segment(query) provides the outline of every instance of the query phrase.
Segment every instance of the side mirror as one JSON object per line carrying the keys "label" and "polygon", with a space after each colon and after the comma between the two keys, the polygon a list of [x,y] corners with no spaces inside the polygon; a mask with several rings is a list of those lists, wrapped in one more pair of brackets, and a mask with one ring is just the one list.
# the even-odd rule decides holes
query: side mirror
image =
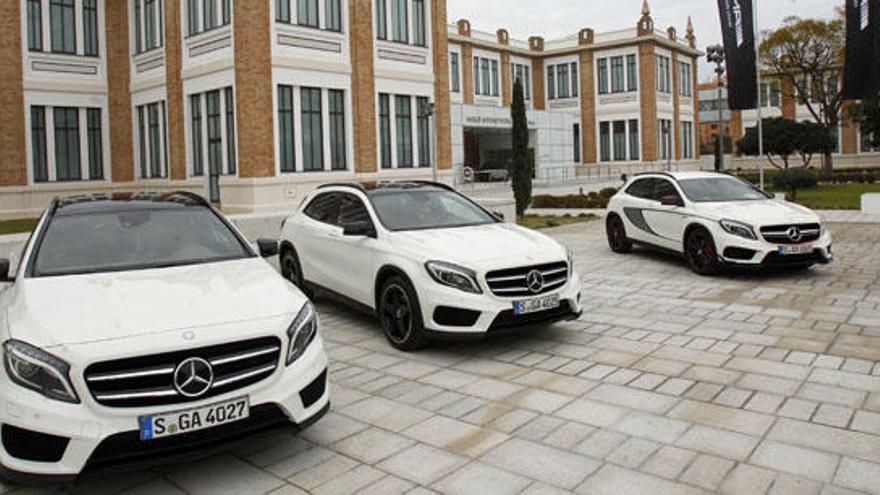
{"label": "side mirror", "polygon": [[9,275],[11,265],[10,260],[6,259],[0,259],[0,283],[14,282],[15,279]]}
{"label": "side mirror", "polygon": [[259,252],[261,257],[266,258],[270,258],[278,255],[280,251],[278,241],[271,239],[258,239],[257,242]]}
{"label": "side mirror", "polygon": [[670,206],[683,207],[684,205],[682,200],[678,196],[672,195],[667,196],[663,196],[660,200],[661,205],[666,206]]}
{"label": "side mirror", "polygon": [[365,221],[360,222],[354,222],[343,225],[343,236],[348,237],[362,237],[375,238],[377,234],[375,229],[371,222]]}
{"label": "side mirror", "polygon": [[503,221],[504,219],[505,221],[505,216],[503,213],[495,211],[493,211],[492,214],[498,219]]}

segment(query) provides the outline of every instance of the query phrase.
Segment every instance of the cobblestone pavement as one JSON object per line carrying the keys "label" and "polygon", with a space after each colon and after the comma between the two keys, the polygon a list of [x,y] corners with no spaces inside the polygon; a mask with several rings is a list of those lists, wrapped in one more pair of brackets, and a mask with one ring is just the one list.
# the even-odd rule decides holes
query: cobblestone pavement
{"label": "cobblestone pavement", "polygon": [[552,235],[575,250],[588,308],[579,321],[544,327],[482,343],[445,345],[407,356],[389,348],[374,322],[330,303],[320,303],[324,334],[332,361],[332,412],[306,433],[276,432],[232,446],[228,452],[190,463],[125,474],[101,474],[64,489],[77,493],[277,493],[478,493],[685,494],[711,492],[754,494],[838,494],[880,491],[880,226],[835,224],[837,264],[797,273],[733,274],[712,279],[693,276],[682,261],[644,251],[618,256],[606,249],[601,221],[553,230]]}

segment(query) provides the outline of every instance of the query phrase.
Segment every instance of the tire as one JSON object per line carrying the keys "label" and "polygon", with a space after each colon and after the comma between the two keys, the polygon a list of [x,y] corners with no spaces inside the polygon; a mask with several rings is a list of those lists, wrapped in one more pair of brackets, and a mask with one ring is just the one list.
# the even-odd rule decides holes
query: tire
{"label": "tire", "polygon": [[396,275],[388,279],[382,286],[378,300],[378,316],[384,333],[389,342],[394,348],[406,352],[411,352],[423,346],[426,342],[424,324],[417,296],[409,281]]}
{"label": "tire", "polygon": [[692,270],[696,273],[703,276],[709,276],[717,274],[721,268],[714,241],[710,233],[705,228],[696,228],[689,233],[685,241],[685,256]]}
{"label": "tire", "polygon": [[303,292],[307,290],[300,262],[297,254],[294,248],[290,247],[283,247],[280,259],[280,264],[282,276],[289,281]]}
{"label": "tire", "polygon": [[606,233],[610,249],[614,252],[623,254],[631,252],[634,244],[626,237],[626,231],[622,220],[617,214],[611,214],[606,221]]}

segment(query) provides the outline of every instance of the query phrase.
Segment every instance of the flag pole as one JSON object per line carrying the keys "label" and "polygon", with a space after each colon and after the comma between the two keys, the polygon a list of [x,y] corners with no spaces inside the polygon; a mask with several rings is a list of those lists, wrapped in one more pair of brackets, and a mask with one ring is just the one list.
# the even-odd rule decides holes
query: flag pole
{"label": "flag pole", "polygon": [[757,87],[757,123],[758,139],[759,161],[759,187],[763,190],[765,186],[764,167],[764,155],[762,105],[762,65],[760,59],[760,41],[761,33],[759,27],[758,4],[758,0],[754,0],[753,5],[753,14],[756,61]]}

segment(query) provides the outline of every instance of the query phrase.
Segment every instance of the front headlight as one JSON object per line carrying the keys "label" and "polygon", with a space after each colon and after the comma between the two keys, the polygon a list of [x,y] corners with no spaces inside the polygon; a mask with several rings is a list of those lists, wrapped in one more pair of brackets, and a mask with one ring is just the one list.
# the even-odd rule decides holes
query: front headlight
{"label": "front headlight", "polygon": [[4,362],[6,371],[11,380],[21,386],[38,392],[49,398],[70,403],[79,403],[78,397],[72,386],[69,375],[70,367],[68,363],[38,348],[17,340],[9,340],[4,345]]}
{"label": "front headlight", "polygon": [[289,328],[287,332],[289,339],[288,351],[285,365],[289,366],[304,354],[306,350],[317,334],[318,326],[318,321],[317,314],[313,305],[310,301],[301,310]]}
{"label": "front headlight", "polygon": [[453,264],[437,261],[430,261],[424,265],[431,277],[439,284],[458,289],[465,292],[476,294],[482,294],[482,291],[477,281],[476,273],[471,270]]}
{"label": "front headlight", "polygon": [[753,227],[745,223],[732,220],[721,220],[720,225],[727,233],[751,240],[757,240],[757,237],[753,228]]}

